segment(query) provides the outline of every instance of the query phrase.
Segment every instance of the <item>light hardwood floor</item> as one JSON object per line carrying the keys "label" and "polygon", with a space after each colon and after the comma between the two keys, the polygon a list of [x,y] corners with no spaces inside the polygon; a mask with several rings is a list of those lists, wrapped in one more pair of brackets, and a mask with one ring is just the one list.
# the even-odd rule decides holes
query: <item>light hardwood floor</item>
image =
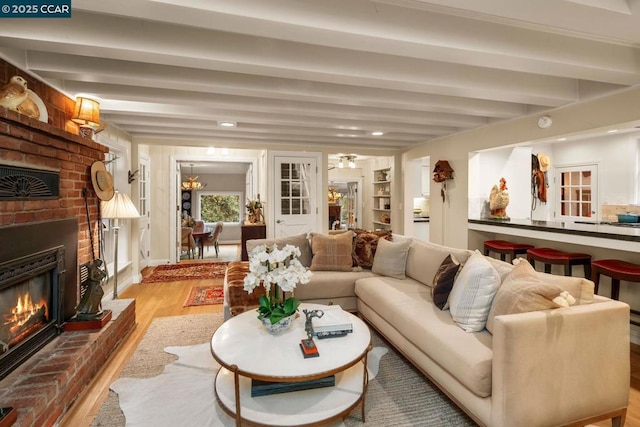
{"label": "light hardwood floor", "polygon": [[[137,326],[119,349],[108,361],[99,375],[95,378],[81,397],[77,400],[61,422],[61,427],[73,427],[90,426],[107,396],[110,384],[118,378],[122,370],[134,352],[154,318],[159,317],[218,312],[222,311],[222,305],[211,306],[187,307],[182,306],[192,286],[212,284],[205,280],[178,282],[143,284],[131,286],[121,293],[120,298],[136,298],[136,314]],[[625,426],[632,427],[640,427],[640,346],[632,344],[631,355],[631,379],[630,402]],[[610,422],[600,422],[597,426],[611,426]]]}

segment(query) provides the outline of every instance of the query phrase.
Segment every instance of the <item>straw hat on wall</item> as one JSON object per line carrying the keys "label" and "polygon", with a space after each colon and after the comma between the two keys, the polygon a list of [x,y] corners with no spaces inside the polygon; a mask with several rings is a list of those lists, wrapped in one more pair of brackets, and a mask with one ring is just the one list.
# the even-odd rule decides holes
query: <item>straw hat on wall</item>
{"label": "straw hat on wall", "polygon": [[94,190],[98,198],[103,201],[110,200],[114,195],[113,179],[110,173],[106,169],[104,162],[100,161],[94,161],[91,166],[91,178]]}

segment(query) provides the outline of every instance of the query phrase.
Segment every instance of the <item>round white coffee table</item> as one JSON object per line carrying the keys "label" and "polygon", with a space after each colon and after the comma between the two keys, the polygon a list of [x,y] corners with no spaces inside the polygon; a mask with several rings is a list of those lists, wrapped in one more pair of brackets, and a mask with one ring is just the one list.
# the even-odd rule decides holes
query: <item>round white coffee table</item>
{"label": "round white coffee table", "polygon": [[[364,401],[368,383],[366,364],[368,352],[371,348],[371,336],[368,326],[356,316],[350,315],[354,331],[343,337],[320,339],[314,338],[320,357],[304,358],[299,347],[300,341],[306,338],[303,309],[321,309],[326,306],[314,304],[300,304],[300,318],[295,319],[292,327],[280,335],[274,336],[268,333],[257,318],[255,310],[243,313],[224,322],[215,332],[211,341],[212,355],[221,366],[215,378],[215,395],[222,409],[235,418],[238,426],[243,422],[254,425],[277,426],[310,425],[334,420],[348,415],[358,403],[362,402],[362,422],[365,417]],[[335,374],[335,386],[254,397],[251,397],[251,379],[276,382],[298,382],[326,377]]]}

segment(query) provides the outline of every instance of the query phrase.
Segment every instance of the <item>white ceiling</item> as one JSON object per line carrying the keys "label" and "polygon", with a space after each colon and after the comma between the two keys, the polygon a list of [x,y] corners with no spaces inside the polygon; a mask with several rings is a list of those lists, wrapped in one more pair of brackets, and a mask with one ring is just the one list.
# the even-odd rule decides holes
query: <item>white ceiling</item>
{"label": "white ceiling", "polygon": [[[442,136],[602,95],[640,83],[640,0],[216,0],[73,0],[73,19],[4,19],[0,28],[0,55],[72,96],[82,93],[99,97],[103,119],[124,129],[141,143],[157,144],[244,147],[267,147],[271,144],[322,145],[334,147],[336,151],[368,152],[401,148]],[[235,129],[222,128],[216,123],[227,119],[238,123]],[[371,136],[373,130],[384,130],[384,136]]]}

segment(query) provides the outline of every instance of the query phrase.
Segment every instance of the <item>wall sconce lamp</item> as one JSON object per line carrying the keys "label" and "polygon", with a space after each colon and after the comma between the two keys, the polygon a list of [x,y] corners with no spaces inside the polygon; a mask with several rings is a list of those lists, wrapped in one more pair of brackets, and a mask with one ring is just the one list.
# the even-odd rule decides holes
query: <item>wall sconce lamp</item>
{"label": "wall sconce lamp", "polygon": [[80,135],[83,137],[93,139],[94,134],[96,129],[101,127],[100,122],[99,103],[95,100],[84,97],[77,97],[73,114],[71,120],[75,123],[79,125]]}

